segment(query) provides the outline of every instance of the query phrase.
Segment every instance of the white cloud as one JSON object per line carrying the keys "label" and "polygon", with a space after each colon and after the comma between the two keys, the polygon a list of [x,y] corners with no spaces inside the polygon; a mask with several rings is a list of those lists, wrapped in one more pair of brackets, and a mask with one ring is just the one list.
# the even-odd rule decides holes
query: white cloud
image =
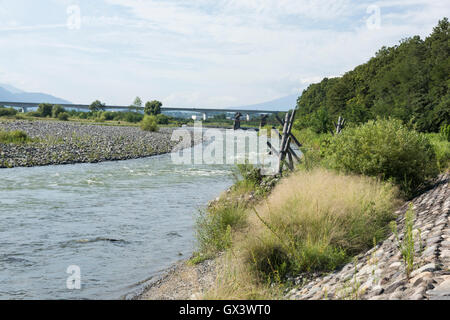
{"label": "white cloud", "polygon": [[[8,49],[1,52],[0,69],[27,84],[24,88],[52,93],[76,102],[89,102],[99,97],[113,104],[128,104],[136,95],[163,100],[167,105],[221,107],[233,104],[242,105],[269,100],[300,91],[310,83],[319,81],[326,76],[340,75],[370,58],[382,45],[395,45],[401,38],[418,34],[425,37],[445,12],[449,12],[450,6],[447,1],[407,0],[403,1],[297,0],[163,0],[104,0],[104,3],[79,0],[82,13],[82,28],[77,31],[70,31],[65,28],[49,28],[65,22],[65,7],[73,2],[53,0],[58,17],[42,16],[38,21],[49,21],[49,25],[33,29],[28,20],[10,10],[0,26],[0,46]],[[382,21],[381,30],[368,30],[365,22],[367,18],[366,7],[371,4],[380,5]],[[0,10],[0,19],[6,14]]]}

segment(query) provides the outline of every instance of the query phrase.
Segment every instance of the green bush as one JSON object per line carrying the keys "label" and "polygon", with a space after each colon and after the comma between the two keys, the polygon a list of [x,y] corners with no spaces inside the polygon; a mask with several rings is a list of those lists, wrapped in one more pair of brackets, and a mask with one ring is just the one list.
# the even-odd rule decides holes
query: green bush
{"label": "green bush", "polygon": [[125,122],[137,123],[142,121],[144,117],[142,114],[133,112],[125,112],[127,113],[122,113],[120,120],[127,121]]}
{"label": "green bush", "polygon": [[12,108],[8,108],[0,107],[0,116],[15,116],[17,114],[17,110],[16,110]]}
{"label": "green bush", "polygon": [[146,131],[155,132],[159,130],[157,123],[156,116],[148,115],[146,115],[142,121],[140,126],[143,131]]}
{"label": "green bush", "polygon": [[54,105],[52,108],[52,117],[54,118],[58,118],[59,114],[65,112],[65,110],[62,106],[58,105]]}
{"label": "green bush", "polygon": [[165,125],[169,124],[169,117],[163,114],[158,114],[157,117],[157,123],[160,124]]}
{"label": "green bush", "polygon": [[450,169],[450,141],[447,140],[446,137],[441,134],[432,133],[427,135],[432,145],[436,154],[437,165],[440,171],[443,172]]}
{"label": "green bush", "polygon": [[50,117],[52,116],[53,106],[52,104],[45,103],[38,105],[38,109],[37,112],[43,117]]}
{"label": "green bush", "polygon": [[406,195],[410,196],[430,178],[437,174],[436,155],[432,145],[426,135],[409,129],[399,120],[385,120],[379,119],[357,127],[346,129],[339,135],[332,139],[326,153],[326,163],[332,168],[346,172],[378,177],[384,180],[390,180],[399,185]]}
{"label": "green bush", "polygon": [[69,114],[67,112],[63,112],[58,114],[58,119],[61,121],[68,121],[69,119]]}
{"label": "green bush", "polygon": [[0,129],[0,143],[7,144],[13,143],[14,144],[20,144],[25,143],[31,140],[25,132],[21,131],[1,131]]}

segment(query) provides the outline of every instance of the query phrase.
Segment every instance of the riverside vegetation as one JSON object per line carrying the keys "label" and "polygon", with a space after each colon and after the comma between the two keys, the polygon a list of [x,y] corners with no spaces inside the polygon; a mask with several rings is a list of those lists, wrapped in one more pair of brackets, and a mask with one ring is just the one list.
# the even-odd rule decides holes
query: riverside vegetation
{"label": "riverside vegetation", "polygon": [[[258,176],[258,170],[249,166],[240,166],[240,173],[243,178],[199,215],[197,223],[198,250],[190,261],[193,265],[208,259],[217,258],[217,282],[203,297],[215,299],[266,299],[283,298],[283,294],[292,284],[289,279],[301,274],[304,281],[332,271],[352,261],[353,257],[368,250],[387,237],[392,230],[392,222],[397,218],[394,212],[403,202],[420,192],[439,172],[448,170],[450,157],[437,159],[435,149],[427,135],[410,129],[397,120],[378,119],[359,126],[347,128],[338,136],[316,134],[306,128],[296,132],[297,136],[303,143],[304,160],[298,167],[296,172],[282,178]],[[399,245],[405,260],[405,274],[412,272],[411,242],[407,236]],[[449,152],[450,143],[441,135],[439,139]]]}
{"label": "riverside vegetation", "polygon": [[[393,232],[397,235],[397,250],[403,261],[403,272],[408,279],[416,266],[414,259],[416,243],[421,243],[421,232],[412,228],[415,215],[412,208],[406,211],[401,240],[395,222],[400,206],[425,190],[438,174],[448,172],[450,168],[449,72],[448,67],[449,22],[445,17],[437,26],[430,37],[423,41],[416,37],[402,41],[400,45],[392,48],[383,48],[373,59],[341,78],[327,79],[307,89],[298,100],[298,113],[293,132],[302,144],[303,158],[296,171],[280,180],[258,176],[258,170],[249,166],[240,166],[242,180],[209,205],[208,209],[200,214],[197,221],[198,249],[190,261],[191,265],[200,263],[206,259],[215,259],[217,278],[203,293],[203,298],[216,299],[270,299],[285,298],[285,294],[294,284],[291,279],[301,279],[304,283],[337,270],[376,246]],[[332,134],[332,122],[339,114],[346,117],[348,125],[339,135]],[[352,290],[354,299],[360,297],[356,281]]]}

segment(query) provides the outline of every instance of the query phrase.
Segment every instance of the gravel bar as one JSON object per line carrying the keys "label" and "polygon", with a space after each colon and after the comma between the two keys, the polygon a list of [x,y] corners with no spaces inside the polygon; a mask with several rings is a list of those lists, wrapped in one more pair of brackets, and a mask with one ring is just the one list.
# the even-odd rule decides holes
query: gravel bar
{"label": "gravel bar", "polygon": [[159,132],[146,132],[137,127],[123,126],[110,126],[69,122],[43,121],[0,121],[0,130],[10,131],[19,130],[26,132],[33,141],[25,144],[0,144],[0,168],[25,167],[82,163],[94,163],[106,161],[126,160],[152,156],[171,152],[178,143],[177,141],[171,141],[171,136],[174,129],[168,128],[160,128]]}

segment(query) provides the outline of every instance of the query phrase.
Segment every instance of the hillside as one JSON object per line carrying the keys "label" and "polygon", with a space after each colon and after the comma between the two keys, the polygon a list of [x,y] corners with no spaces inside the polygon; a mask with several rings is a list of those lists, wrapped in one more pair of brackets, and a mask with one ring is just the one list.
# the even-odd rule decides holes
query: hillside
{"label": "hillside", "polygon": [[294,108],[296,104],[298,96],[299,95],[295,94],[273,100],[261,103],[251,105],[236,107],[231,107],[226,109],[241,109],[246,110],[279,111],[288,111]]}
{"label": "hillside", "polygon": [[297,127],[313,127],[318,132],[327,131],[333,121],[340,115],[344,116],[349,122],[360,123],[379,117],[393,117],[415,126],[418,130],[428,132],[437,132],[441,125],[450,123],[450,93],[448,88],[450,83],[450,40],[449,33],[450,25],[448,19],[444,18],[437,25],[430,36],[423,40],[418,36],[402,40],[398,46],[381,48],[371,60],[338,78],[325,78],[322,82],[309,86],[298,100],[297,105],[299,109]]}
{"label": "hillside", "polygon": [[21,90],[14,87],[8,85],[0,84],[0,101],[7,102],[41,102],[57,104],[63,104],[70,103],[69,101],[47,94],[43,93],[35,92],[37,93],[31,92],[25,92]]}

